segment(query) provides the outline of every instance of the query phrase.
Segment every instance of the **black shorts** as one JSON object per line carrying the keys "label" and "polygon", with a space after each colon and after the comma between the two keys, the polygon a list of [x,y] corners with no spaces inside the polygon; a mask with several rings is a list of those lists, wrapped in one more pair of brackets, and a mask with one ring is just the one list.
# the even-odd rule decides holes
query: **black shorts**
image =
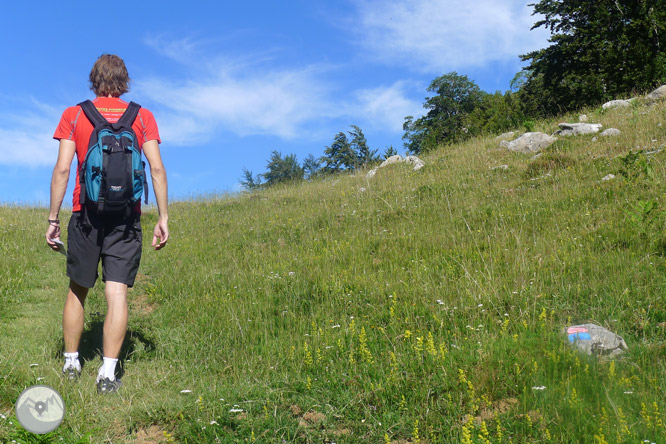
{"label": "black shorts", "polygon": [[142,245],[142,234],[139,214],[134,214],[128,218],[104,218],[95,216],[86,212],[74,212],[68,225],[67,254],[67,275],[78,285],[92,289],[98,276],[98,266],[101,258],[102,264],[102,278],[104,282],[109,281],[123,283],[132,288],[137,273],[141,257]]}

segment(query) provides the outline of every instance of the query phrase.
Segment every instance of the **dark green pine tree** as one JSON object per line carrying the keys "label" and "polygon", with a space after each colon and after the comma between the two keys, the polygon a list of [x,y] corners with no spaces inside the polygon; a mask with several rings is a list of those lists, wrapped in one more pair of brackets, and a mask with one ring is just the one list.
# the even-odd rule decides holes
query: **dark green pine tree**
{"label": "dark green pine tree", "polygon": [[267,165],[267,171],[262,175],[268,186],[283,182],[294,181],[303,179],[304,173],[303,168],[298,164],[295,153],[288,155],[283,158],[280,152],[276,151],[273,151]]}
{"label": "dark green pine tree", "polygon": [[645,91],[666,81],[666,0],[542,0],[532,4],[535,13],[543,16],[532,28],[544,27],[551,32],[551,46],[520,56],[530,64],[526,67],[527,79],[521,89],[525,101],[539,104],[540,114],[555,114],[612,99],[626,97],[638,91]]}
{"label": "dark green pine tree", "polygon": [[371,150],[368,145],[365,137],[361,128],[355,125],[351,125],[352,131],[348,132],[351,139],[350,144],[353,151],[355,152],[357,159],[356,165],[359,167],[363,167],[367,165],[378,161],[377,150]]}
{"label": "dark green pine tree", "polygon": [[320,159],[323,165],[321,170],[326,173],[335,173],[343,171],[346,169],[354,169],[357,164],[357,157],[352,149],[347,137],[344,132],[338,132],[334,138],[333,143],[324,150],[324,156]]}

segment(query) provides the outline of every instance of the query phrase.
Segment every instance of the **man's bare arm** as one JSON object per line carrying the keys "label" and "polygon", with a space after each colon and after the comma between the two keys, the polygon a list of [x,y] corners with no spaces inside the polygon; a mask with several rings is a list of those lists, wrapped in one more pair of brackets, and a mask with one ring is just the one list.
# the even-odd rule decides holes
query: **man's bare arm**
{"label": "man's bare arm", "polygon": [[163,164],[159,147],[157,140],[151,140],[144,143],[142,147],[144,153],[149,163],[152,180],[153,188],[158,208],[159,218],[154,230],[154,235],[152,245],[155,249],[159,250],[165,246],[168,240],[169,235],[168,226],[168,188],[166,171]]}
{"label": "man's bare arm", "polygon": [[[71,164],[76,151],[75,143],[71,140],[61,139],[60,141],[58,158],[53,171],[50,192],[50,210],[48,219],[53,220],[57,220],[59,216],[59,212],[66,192],[69,176]],[[59,239],[60,235],[60,228],[59,224],[52,224],[50,223],[45,235],[47,243],[52,249],[58,249],[57,245],[50,239]]]}

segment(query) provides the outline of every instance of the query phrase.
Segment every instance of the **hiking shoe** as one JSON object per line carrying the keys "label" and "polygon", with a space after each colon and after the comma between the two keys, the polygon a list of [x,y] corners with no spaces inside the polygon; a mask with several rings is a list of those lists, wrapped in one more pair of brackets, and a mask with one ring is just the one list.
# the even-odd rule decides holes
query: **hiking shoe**
{"label": "hiking shoe", "polygon": [[97,383],[97,394],[105,394],[115,392],[120,388],[121,382],[119,379],[111,380],[108,378],[102,378]]}
{"label": "hiking shoe", "polygon": [[81,374],[81,370],[73,366],[69,366],[69,367],[63,369],[62,373],[64,378],[70,381],[74,381],[78,380]]}

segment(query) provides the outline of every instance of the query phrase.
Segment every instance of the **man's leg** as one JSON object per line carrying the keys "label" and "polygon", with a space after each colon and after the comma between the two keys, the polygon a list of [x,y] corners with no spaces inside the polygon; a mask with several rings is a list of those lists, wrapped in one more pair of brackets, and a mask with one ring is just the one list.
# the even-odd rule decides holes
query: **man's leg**
{"label": "man's leg", "polygon": [[77,284],[71,279],[68,291],[63,312],[63,332],[65,348],[65,363],[63,367],[63,373],[68,379],[73,380],[77,379],[81,371],[81,366],[78,357],[78,349],[84,325],[84,305],[88,289]]}
{"label": "man's leg", "polygon": [[103,333],[103,347],[104,357],[118,359],[127,328],[128,313],[127,300],[128,285],[111,281],[107,281],[105,287],[105,293],[107,304],[107,311]]}
{"label": "man's leg", "polygon": [[77,284],[71,280],[65,303],[63,315],[63,333],[66,353],[73,353],[77,352],[84,326],[84,305],[88,289]]}

